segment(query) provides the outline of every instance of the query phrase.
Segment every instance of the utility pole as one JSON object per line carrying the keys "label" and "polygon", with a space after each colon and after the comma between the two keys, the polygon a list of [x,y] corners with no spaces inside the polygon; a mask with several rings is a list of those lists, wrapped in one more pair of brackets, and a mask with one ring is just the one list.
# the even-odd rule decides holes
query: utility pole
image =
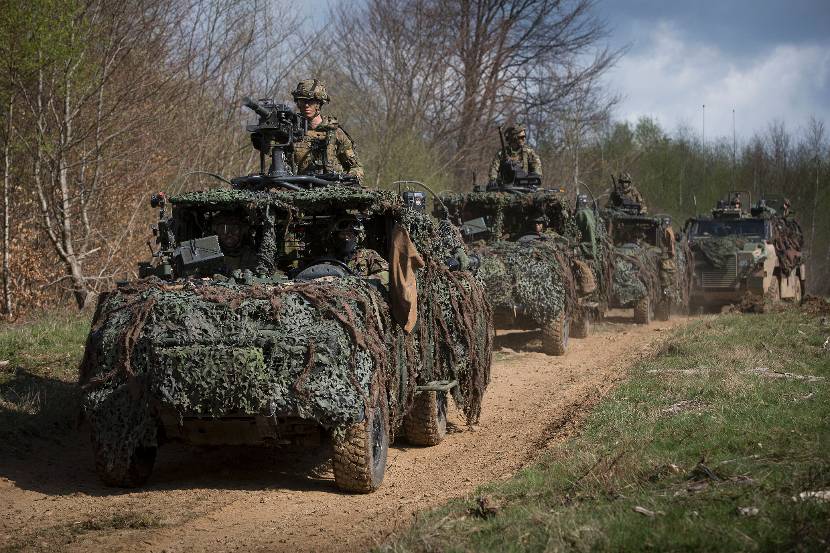
{"label": "utility pole", "polygon": [[706,154],[705,131],[705,103],[702,106],[702,145],[703,165],[703,169],[702,188],[705,192],[706,188]]}
{"label": "utility pole", "polygon": [[737,148],[736,144],[736,135],[735,114],[735,110],[733,107],[732,111],[733,141],[733,148],[732,171],[732,185],[733,189],[737,189],[736,178],[736,152]]}

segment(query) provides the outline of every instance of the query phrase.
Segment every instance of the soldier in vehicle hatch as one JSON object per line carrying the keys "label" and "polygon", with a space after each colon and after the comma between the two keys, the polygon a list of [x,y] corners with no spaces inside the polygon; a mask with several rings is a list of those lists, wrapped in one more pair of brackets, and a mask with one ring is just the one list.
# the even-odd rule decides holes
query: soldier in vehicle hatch
{"label": "soldier in vehicle hatch", "polygon": [[249,225],[237,215],[226,213],[220,213],[214,217],[211,223],[212,231],[217,235],[220,247],[224,256],[224,264],[227,271],[231,272],[237,269],[253,268],[256,263],[256,254],[248,242],[249,232]]}
{"label": "soldier in vehicle hatch", "polygon": [[337,221],[332,229],[333,249],[332,254],[338,259],[346,264],[357,276],[378,278],[385,286],[389,281],[389,269],[388,262],[377,252],[370,248],[360,247],[365,239],[365,231],[362,223],[357,217],[344,217]]}
{"label": "soldier in vehicle hatch", "polygon": [[629,173],[622,173],[618,178],[616,183],[611,193],[606,207],[611,208],[616,208],[621,207],[627,204],[640,204],[640,213],[647,214],[647,207],[644,199],[642,195],[632,183],[631,177]]}
{"label": "soldier in vehicle hatch", "polygon": [[521,170],[530,173],[535,173],[542,176],[542,164],[538,155],[533,149],[526,145],[526,128],[522,125],[506,127],[504,134],[506,142],[505,151],[499,150],[491,163],[489,171],[489,181],[495,184],[499,178],[499,170],[502,162],[505,157],[515,162]]}
{"label": "soldier in vehicle hatch", "polygon": [[324,83],[316,79],[307,79],[300,82],[291,93],[300,112],[308,122],[308,130],[305,137],[294,144],[294,161],[299,175],[309,175],[335,172],[353,175],[362,185],[364,177],[364,171],[355,151],[352,139],[339,124],[336,118],[321,115],[322,106],[330,101]]}

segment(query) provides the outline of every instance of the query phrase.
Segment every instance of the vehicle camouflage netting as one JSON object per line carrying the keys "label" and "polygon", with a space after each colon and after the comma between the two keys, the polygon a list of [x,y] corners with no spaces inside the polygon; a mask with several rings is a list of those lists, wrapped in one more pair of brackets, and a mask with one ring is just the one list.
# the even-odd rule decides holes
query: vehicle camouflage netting
{"label": "vehicle camouflage netting", "polygon": [[483,282],[489,299],[494,309],[511,311],[521,307],[525,315],[541,326],[553,320],[563,312],[570,315],[577,305],[577,290],[567,257],[562,245],[553,240],[518,242],[499,241],[477,247],[476,251],[482,259],[477,273]]}
{"label": "vehicle camouflage netting", "polygon": [[[506,217],[509,212],[511,220],[523,223],[540,214],[544,214],[547,219],[547,226],[561,235],[577,240],[580,235],[567,200],[555,193],[540,191],[531,193],[485,192],[459,193],[445,192],[439,195],[449,213],[446,213],[453,222],[460,225],[468,209],[480,210],[493,216],[488,228],[492,236],[497,239],[507,234],[523,232],[526,228],[510,224]],[[436,208],[436,215],[440,218],[445,217],[445,210],[438,204]]]}
{"label": "vehicle camouflage netting", "polygon": [[789,217],[775,217],[773,220],[773,239],[772,241],[779,259],[779,264],[784,275],[788,276],[792,270],[796,268],[803,260],[802,252],[804,243],[804,238],[802,230],[798,222]]}
{"label": "vehicle camouflage netting", "polygon": [[612,283],[613,294],[619,305],[631,305],[644,297],[649,296],[653,302],[657,301],[660,288],[659,256],[654,248],[637,247],[633,248],[620,247],[616,249],[614,257],[614,269]]}
{"label": "vehicle camouflage netting", "polygon": [[[387,214],[407,229],[426,266],[417,272],[419,321],[412,333],[407,335],[392,319],[385,294],[369,281],[355,277],[249,285],[209,279],[193,279],[165,282],[152,276],[100,295],[80,372],[80,383],[85,387],[85,412],[99,438],[97,446],[111,465],[127,462],[135,447],[156,445],[156,412],[159,407],[174,409],[178,416],[219,417],[236,414],[281,415],[308,418],[337,432],[362,419],[371,386],[382,385],[389,395],[393,431],[413,402],[415,385],[435,380],[458,380],[453,396],[471,424],[477,421],[489,375],[493,331],[489,307],[479,282],[468,271],[450,272],[443,260],[464,250],[456,228],[403,207],[392,192],[347,189],[339,187],[292,194],[223,190],[189,194],[172,200],[175,206],[242,204],[277,206],[290,212],[322,212],[334,205]],[[399,391],[404,383],[408,392],[399,401]]]}
{"label": "vehicle camouflage netting", "polygon": [[724,237],[711,237],[701,238],[696,241],[696,250],[700,252],[704,259],[714,268],[722,269],[726,267],[730,259],[734,259],[736,252],[742,250],[746,242],[743,238],[732,236]]}

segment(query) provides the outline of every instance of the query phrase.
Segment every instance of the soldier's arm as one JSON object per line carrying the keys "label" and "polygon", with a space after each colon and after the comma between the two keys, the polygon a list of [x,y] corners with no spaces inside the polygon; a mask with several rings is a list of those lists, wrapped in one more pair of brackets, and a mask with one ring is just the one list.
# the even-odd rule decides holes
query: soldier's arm
{"label": "soldier's arm", "polygon": [[362,185],[365,175],[364,170],[359,160],[355,150],[353,141],[350,138],[343,130],[338,128],[336,133],[337,141],[337,157],[340,164],[348,174],[355,176]]}
{"label": "soldier's arm", "polygon": [[537,153],[533,149],[529,149],[528,156],[528,171],[536,173],[542,177],[542,165],[541,160]]}

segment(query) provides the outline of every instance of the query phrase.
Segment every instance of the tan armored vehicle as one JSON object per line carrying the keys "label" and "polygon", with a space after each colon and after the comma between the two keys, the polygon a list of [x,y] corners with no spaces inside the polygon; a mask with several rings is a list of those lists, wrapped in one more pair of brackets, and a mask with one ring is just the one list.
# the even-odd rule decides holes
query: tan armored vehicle
{"label": "tan armored vehicle", "polygon": [[780,204],[777,200],[762,199],[746,213],[743,206],[750,205],[748,192],[730,192],[728,199],[720,201],[710,217],[697,217],[686,222],[689,242],[694,258],[694,272],[691,296],[691,307],[693,311],[701,309],[715,311],[725,305],[741,303],[758,306],[761,311],[782,300],[800,303],[805,289],[806,273],[803,255],[803,234],[797,222],[784,212],[779,213],[774,207]]}

